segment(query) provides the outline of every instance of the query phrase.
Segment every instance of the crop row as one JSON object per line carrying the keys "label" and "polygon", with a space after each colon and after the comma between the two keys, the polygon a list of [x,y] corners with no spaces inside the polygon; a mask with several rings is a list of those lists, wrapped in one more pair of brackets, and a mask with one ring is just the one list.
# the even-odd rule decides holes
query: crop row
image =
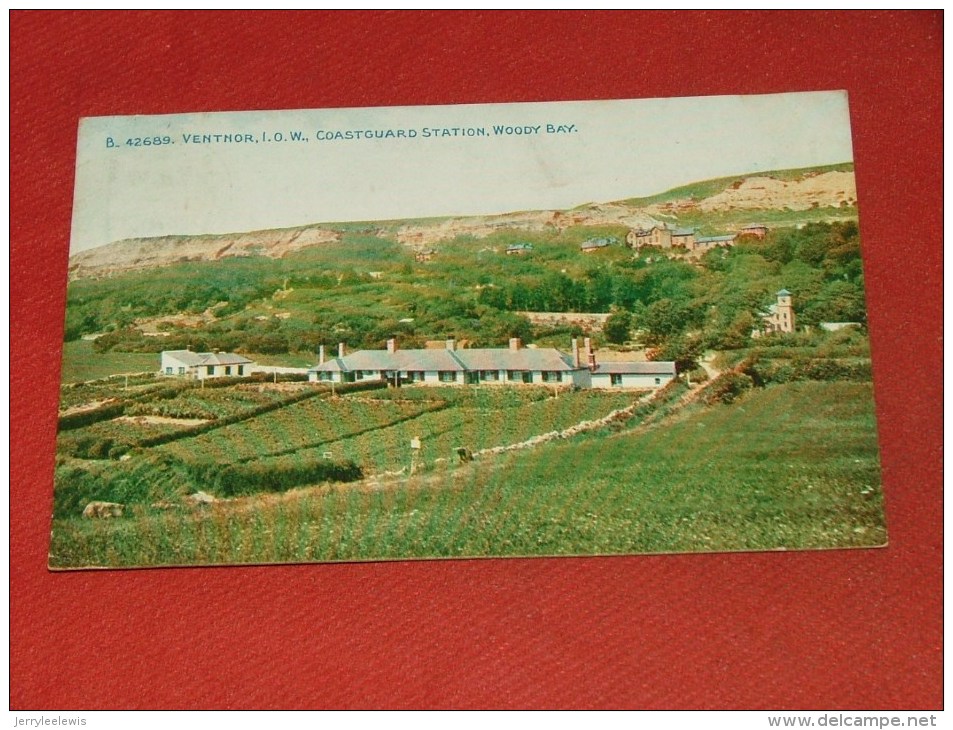
{"label": "crop row", "polygon": [[110,378],[73,384],[65,384],[60,387],[60,409],[64,410],[72,407],[110,398],[119,398],[145,394],[155,389],[162,389],[166,384],[151,374],[125,377],[117,376]]}
{"label": "crop row", "polygon": [[[420,449],[413,455],[422,464],[441,458],[453,457],[456,448],[465,447],[472,451],[524,441],[540,434],[566,429],[582,421],[597,419],[615,410],[633,404],[633,394],[611,394],[579,391],[518,407],[502,408],[475,408],[458,405],[426,413],[379,428],[275,457],[262,456],[262,463],[281,463],[285,460],[314,459],[314,451],[329,454],[330,458],[352,460],[369,473],[395,470],[409,466],[411,458],[411,439],[420,439]],[[229,458],[223,452],[220,458]]]}
{"label": "crop row", "polygon": [[187,424],[165,423],[156,423],[115,418],[111,420],[99,422],[78,430],[62,431],[57,436],[57,454],[80,458],[103,459],[110,458],[111,454],[123,453],[138,444],[140,440],[173,433],[187,427]]}
{"label": "crop row", "polygon": [[242,412],[265,404],[279,401],[287,395],[280,392],[265,390],[238,389],[233,387],[225,389],[190,389],[168,399],[140,402],[133,404],[126,409],[126,415],[149,415],[176,418],[216,419],[235,415]]}
{"label": "crop row", "polygon": [[237,462],[306,448],[347,437],[371,429],[377,429],[443,405],[430,403],[376,402],[346,397],[332,400],[312,399],[283,408],[243,422],[234,424],[187,439],[162,446],[163,450],[186,461],[208,458],[218,461]]}
{"label": "crop row", "polygon": [[548,399],[553,397],[553,391],[545,386],[529,387],[491,387],[481,386],[461,388],[456,386],[389,388],[368,393],[364,397],[379,400],[404,401],[445,401],[460,406],[481,408],[510,408]]}

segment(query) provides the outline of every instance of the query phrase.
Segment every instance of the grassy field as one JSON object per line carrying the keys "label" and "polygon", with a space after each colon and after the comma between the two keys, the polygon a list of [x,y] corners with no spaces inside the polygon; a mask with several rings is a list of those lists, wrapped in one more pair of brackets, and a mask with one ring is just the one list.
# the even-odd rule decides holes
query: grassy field
{"label": "grassy field", "polygon": [[64,343],[61,383],[74,383],[109,377],[118,373],[132,373],[155,372],[159,371],[159,357],[157,353],[111,352],[99,354],[95,352],[91,341],[78,340]]}
{"label": "grassy field", "polygon": [[734,404],[703,408],[693,405],[669,421],[642,428],[633,420],[623,432],[596,432],[465,463],[441,462],[414,475],[372,479],[345,485],[324,485],[216,504],[206,509],[140,513],[129,519],[95,521],[72,517],[54,520],[51,566],[212,564],[507,555],[611,554],[653,552],[784,549],[875,546],[885,542],[871,384],[799,382],[753,390]]}
{"label": "grassy field", "polygon": [[[78,340],[64,343],[61,382],[65,384],[77,383],[114,376],[118,373],[154,373],[159,371],[160,353],[119,352],[115,351],[100,353],[95,352],[91,341]],[[309,367],[317,363],[317,355],[309,353],[272,354],[266,355],[251,353],[247,356],[259,365],[291,367]]]}

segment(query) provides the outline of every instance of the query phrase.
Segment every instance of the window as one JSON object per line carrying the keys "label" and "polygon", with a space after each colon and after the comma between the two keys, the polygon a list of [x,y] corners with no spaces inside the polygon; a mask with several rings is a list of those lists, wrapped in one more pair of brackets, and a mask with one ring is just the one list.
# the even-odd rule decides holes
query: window
{"label": "window", "polygon": [[533,383],[533,374],[530,370],[522,373],[522,382],[530,384]]}
{"label": "window", "polygon": [[165,370],[165,374],[170,375],[174,374],[173,373],[173,368],[171,367],[166,367]]}
{"label": "window", "polygon": [[211,375],[210,376],[214,375],[214,365],[207,365],[206,368],[207,375]]}
{"label": "window", "polygon": [[439,371],[439,378],[440,382],[456,382],[456,373],[452,371]]}
{"label": "window", "polygon": [[562,373],[558,371],[546,371],[542,373],[543,382],[551,383],[556,382],[562,382]]}
{"label": "window", "polygon": [[656,377],[654,380],[655,385],[660,385],[661,383],[661,378]]}
{"label": "window", "polygon": [[231,375],[231,366],[225,366],[225,374],[226,376]]}
{"label": "window", "polygon": [[242,365],[238,365],[237,370],[237,374],[240,376],[244,375],[244,366]]}
{"label": "window", "polygon": [[[178,368],[178,373],[179,375],[183,375],[186,373],[186,369],[183,365]],[[171,374],[171,367],[166,370]]]}
{"label": "window", "polygon": [[615,373],[610,375],[611,385],[614,386],[622,386],[623,382],[622,374]]}
{"label": "window", "polygon": [[480,376],[483,381],[499,381],[499,372],[495,370],[486,370],[481,372]]}
{"label": "window", "polygon": [[518,372],[513,370],[507,370],[507,381],[518,381],[520,378]]}
{"label": "window", "polygon": [[408,379],[412,382],[423,382],[425,378],[423,371],[409,371],[408,374]]}

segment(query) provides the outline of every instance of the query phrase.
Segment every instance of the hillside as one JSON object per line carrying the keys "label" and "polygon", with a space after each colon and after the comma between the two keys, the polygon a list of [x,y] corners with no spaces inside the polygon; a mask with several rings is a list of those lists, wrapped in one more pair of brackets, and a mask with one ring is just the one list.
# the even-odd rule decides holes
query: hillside
{"label": "hillside", "polygon": [[[824,167],[775,171],[715,179],[680,187],[652,197],[583,205],[569,210],[513,212],[498,215],[453,217],[369,223],[360,230],[416,250],[461,237],[483,239],[501,231],[560,232],[572,227],[649,227],[663,221],[686,225],[736,227],[756,219],[781,226],[816,220],[830,221],[853,216],[856,194],[852,163]],[[231,257],[265,256],[277,259],[305,248],[340,241],[342,234],[354,231],[355,224],[321,223],[302,227],[229,234],[126,239],[77,253],[70,257],[69,273],[71,280],[185,262],[210,261]]]}
{"label": "hillside", "polygon": [[69,274],[71,279],[117,272],[144,269],[176,263],[217,260],[222,258],[255,256],[282,257],[293,251],[338,240],[340,233],[317,226],[306,226],[297,228],[214,235],[190,236],[171,236],[126,239],[76,253],[70,257]]}

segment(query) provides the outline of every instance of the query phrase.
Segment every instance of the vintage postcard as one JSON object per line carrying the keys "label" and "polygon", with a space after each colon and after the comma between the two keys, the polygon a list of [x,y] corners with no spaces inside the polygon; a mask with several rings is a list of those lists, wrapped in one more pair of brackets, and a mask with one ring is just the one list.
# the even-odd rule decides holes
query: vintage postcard
{"label": "vintage postcard", "polygon": [[886,544],[847,95],[836,91],[753,96],[84,118],[79,127],[50,555],[51,569],[115,567],[873,547]]}

